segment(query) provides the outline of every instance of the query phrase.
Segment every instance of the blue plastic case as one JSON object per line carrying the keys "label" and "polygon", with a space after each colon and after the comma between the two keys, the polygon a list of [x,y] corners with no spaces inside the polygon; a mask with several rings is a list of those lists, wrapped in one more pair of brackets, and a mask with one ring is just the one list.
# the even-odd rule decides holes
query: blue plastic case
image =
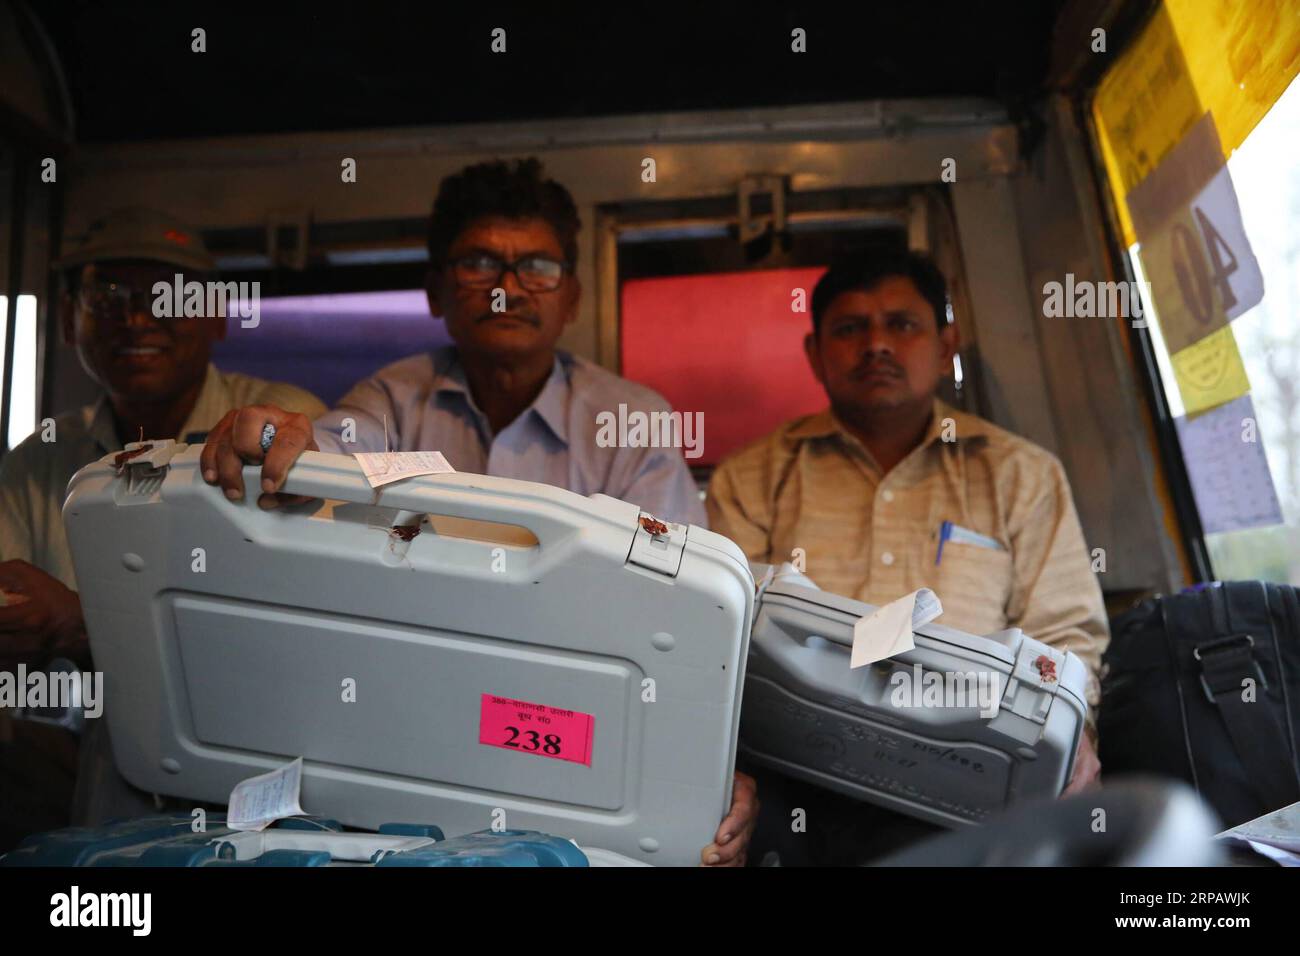
{"label": "blue plastic case", "polygon": [[70,828],[30,836],[0,860],[0,866],[116,867],[120,866],[196,867],[201,866],[311,866],[356,865],[424,867],[588,867],[588,857],[571,841],[533,831],[514,830],[478,832],[447,840],[436,825],[387,824],[377,833],[346,833],[336,821],[313,818],[284,819],[265,831],[234,831],[225,826],[224,814],[209,815],[203,832],[194,832],[190,815],[155,816],[85,828]]}

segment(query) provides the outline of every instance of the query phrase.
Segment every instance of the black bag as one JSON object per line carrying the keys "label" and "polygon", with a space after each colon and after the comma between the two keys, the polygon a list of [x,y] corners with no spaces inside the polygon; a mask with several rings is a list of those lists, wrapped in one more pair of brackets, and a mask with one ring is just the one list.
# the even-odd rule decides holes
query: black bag
{"label": "black bag", "polygon": [[1111,642],[1104,656],[1098,724],[1099,753],[1103,774],[1154,773],[1181,779],[1193,785],[1230,827],[1300,800],[1296,729],[1300,716],[1300,602],[1294,587],[1254,581],[1218,583],[1197,591],[1147,600],[1114,620]]}

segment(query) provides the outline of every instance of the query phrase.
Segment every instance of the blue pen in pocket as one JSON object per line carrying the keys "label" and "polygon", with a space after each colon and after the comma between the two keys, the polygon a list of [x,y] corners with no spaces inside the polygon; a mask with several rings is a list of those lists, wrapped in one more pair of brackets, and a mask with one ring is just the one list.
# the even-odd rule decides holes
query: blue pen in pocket
{"label": "blue pen in pocket", "polygon": [[937,567],[940,563],[945,542],[950,538],[953,527],[953,522],[944,520],[941,525],[935,564]]}
{"label": "blue pen in pocket", "polygon": [[939,542],[935,563],[937,567],[940,563],[945,543],[949,541],[994,551],[1006,551],[1005,547],[997,540],[991,537],[977,533],[965,527],[950,521],[944,521],[941,525],[939,535]]}

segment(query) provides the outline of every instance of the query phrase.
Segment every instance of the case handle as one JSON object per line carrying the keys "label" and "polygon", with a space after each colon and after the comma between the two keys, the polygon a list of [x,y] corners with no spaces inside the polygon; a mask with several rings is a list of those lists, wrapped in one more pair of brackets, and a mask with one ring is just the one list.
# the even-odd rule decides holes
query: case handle
{"label": "case handle", "polygon": [[[603,495],[584,496],[547,484],[460,472],[410,478],[372,489],[359,464],[350,456],[305,451],[292,466],[282,489],[284,493],[373,505],[422,514],[440,515],[523,527],[536,537],[541,547],[553,546],[576,533],[601,525],[611,525],[627,533],[629,540],[635,535],[640,509],[635,505]],[[247,465],[243,475],[246,489],[260,487],[260,465]],[[256,497],[249,496],[249,503],[256,508]]]}

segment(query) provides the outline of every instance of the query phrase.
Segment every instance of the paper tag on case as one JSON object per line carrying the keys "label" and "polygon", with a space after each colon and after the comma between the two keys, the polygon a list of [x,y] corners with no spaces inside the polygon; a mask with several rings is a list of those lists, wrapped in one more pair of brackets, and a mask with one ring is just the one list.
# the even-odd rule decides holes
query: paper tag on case
{"label": "paper tag on case", "polygon": [[354,456],[373,489],[406,478],[435,474],[452,473],[454,469],[440,452],[432,451],[408,452],[356,453]]}
{"label": "paper tag on case", "polygon": [[304,814],[300,804],[300,793],[303,759],[299,758],[275,770],[242,781],[233,789],[228,802],[226,825],[233,830],[263,830],[277,820]]}
{"label": "paper tag on case", "polygon": [[942,605],[934,592],[927,588],[921,588],[890,603],[876,608],[870,615],[861,618],[855,623],[850,668],[856,668],[896,656],[914,648],[913,630],[942,615]]}

